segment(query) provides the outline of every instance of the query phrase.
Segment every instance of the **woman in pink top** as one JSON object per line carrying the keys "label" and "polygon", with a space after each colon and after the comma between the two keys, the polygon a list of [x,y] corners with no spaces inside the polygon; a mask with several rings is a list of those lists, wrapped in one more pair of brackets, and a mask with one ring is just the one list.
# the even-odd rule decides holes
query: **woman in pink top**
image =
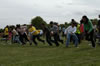
{"label": "woman in pink top", "polygon": [[80,21],[80,30],[81,34],[79,35],[81,35],[81,39],[84,39],[84,23],[83,25],[82,21]]}

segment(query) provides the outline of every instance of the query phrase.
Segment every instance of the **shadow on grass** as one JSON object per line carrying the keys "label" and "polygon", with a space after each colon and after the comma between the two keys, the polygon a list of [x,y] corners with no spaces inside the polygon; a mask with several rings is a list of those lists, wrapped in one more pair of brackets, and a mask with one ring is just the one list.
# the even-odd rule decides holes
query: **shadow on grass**
{"label": "shadow on grass", "polygon": [[81,48],[77,50],[74,51],[76,52],[87,51],[94,49],[95,48]]}

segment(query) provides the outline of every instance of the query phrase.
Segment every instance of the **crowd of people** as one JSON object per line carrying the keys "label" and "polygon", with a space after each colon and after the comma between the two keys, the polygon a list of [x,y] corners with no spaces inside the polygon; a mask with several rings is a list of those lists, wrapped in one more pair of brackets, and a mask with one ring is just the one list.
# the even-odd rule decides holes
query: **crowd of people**
{"label": "crowd of people", "polygon": [[[28,41],[30,45],[35,44],[37,47],[38,43],[37,40],[43,43],[44,45],[47,42],[49,46],[52,46],[54,44],[57,46],[59,46],[61,42],[63,44],[65,43],[65,46],[68,47],[69,47],[70,42],[73,42],[75,45],[75,47],[78,47],[78,44],[81,44],[84,39],[88,41],[91,41],[92,47],[95,48],[96,46],[96,40],[98,37],[99,39],[98,43],[100,43],[100,37],[99,37],[100,31],[100,20],[99,20],[97,25],[94,21],[91,21],[87,16],[83,16],[81,20],[80,19],[80,23],[77,23],[73,18],[71,21],[71,25],[66,28],[65,27],[61,28],[57,22],[55,22],[51,21],[49,25],[49,26],[44,25],[46,24],[41,24],[42,28],[43,29],[38,30],[40,29],[35,29],[37,28],[33,25],[29,25],[29,27],[26,26],[28,25],[21,25],[11,26],[13,27],[6,26],[4,30],[4,34],[3,37],[5,41],[6,39],[6,42],[10,40],[11,40],[12,43],[18,43],[22,45],[25,45]],[[64,42],[65,41],[61,39],[61,35],[62,33],[62,37],[66,37],[66,42]],[[100,14],[99,17],[100,19]],[[45,36],[43,37],[40,36]],[[44,38],[45,37],[45,41]]]}

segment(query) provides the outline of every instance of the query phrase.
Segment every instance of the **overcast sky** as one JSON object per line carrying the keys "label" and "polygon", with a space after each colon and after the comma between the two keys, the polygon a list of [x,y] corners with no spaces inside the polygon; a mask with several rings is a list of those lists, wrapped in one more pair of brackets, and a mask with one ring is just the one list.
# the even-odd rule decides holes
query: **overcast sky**
{"label": "overcast sky", "polygon": [[90,18],[98,18],[98,14],[100,14],[99,11],[100,13],[100,0],[0,0],[0,28],[1,28],[7,25],[14,24],[29,24],[32,18],[34,18],[36,16],[40,16],[46,21],[47,21],[48,24],[50,20],[55,21],[60,23],[63,23],[67,21],[70,21],[72,18],[76,20],[77,21],[79,21],[83,15],[87,15]]}

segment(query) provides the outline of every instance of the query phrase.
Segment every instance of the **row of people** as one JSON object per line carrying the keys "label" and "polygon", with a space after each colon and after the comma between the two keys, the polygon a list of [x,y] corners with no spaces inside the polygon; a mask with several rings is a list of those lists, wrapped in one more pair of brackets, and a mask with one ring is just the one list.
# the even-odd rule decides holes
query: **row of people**
{"label": "row of people", "polygon": [[[63,44],[64,44],[64,42],[61,38],[60,35],[61,29],[59,27],[58,23],[56,23],[52,21],[50,23],[50,27],[47,27],[45,24],[41,24],[42,28],[42,30],[38,30],[34,27],[36,26],[30,25],[27,29],[27,26],[25,25],[22,26],[18,25],[15,27],[10,28],[12,29],[8,29],[8,26],[6,27],[4,33],[6,38],[7,38],[9,37],[7,36],[12,37],[12,42],[17,42],[23,45],[26,44],[27,40],[30,44],[31,46],[33,41],[36,46],[38,45],[38,41],[37,43],[36,38],[40,41],[44,43],[45,43],[45,40],[44,40],[40,38],[42,34],[43,35],[44,33],[47,42],[51,47],[53,44],[53,43],[57,46],[59,46],[59,42]],[[63,36],[66,35],[66,47],[68,47],[70,43],[71,38],[75,44],[75,47],[78,47],[78,44],[81,43],[81,38],[82,40],[84,36],[86,36],[85,39],[89,41],[91,41],[92,45],[92,47],[95,47],[96,45],[94,39],[96,37],[92,36],[94,35],[96,31],[95,32],[96,27],[94,27],[92,23],[87,16],[83,16],[80,22],[80,24],[76,23],[74,19],[72,19],[72,22],[70,26],[65,29],[62,29],[63,35]],[[100,23],[99,21],[97,27],[98,26],[99,33],[100,32],[99,25],[100,25],[99,23]]]}

